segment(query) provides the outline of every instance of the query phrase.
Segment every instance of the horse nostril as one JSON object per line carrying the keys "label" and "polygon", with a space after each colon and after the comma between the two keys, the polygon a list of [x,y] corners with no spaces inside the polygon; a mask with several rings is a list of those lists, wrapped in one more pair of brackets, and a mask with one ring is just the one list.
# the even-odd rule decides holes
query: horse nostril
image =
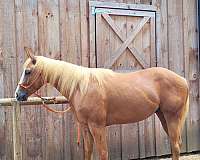
{"label": "horse nostril", "polygon": [[16,99],[18,97],[18,93],[16,93]]}

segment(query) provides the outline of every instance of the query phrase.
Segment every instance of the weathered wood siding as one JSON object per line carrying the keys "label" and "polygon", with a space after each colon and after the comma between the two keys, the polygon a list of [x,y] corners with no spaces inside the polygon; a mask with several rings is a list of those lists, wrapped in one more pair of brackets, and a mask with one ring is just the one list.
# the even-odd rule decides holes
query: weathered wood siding
{"label": "weathered wood siding", "polygon": [[[95,31],[89,33],[91,11],[88,0],[0,0],[0,46],[2,53],[0,49],[0,98],[9,97],[13,97],[15,88],[20,76],[23,63],[26,57],[23,50],[24,46],[32,47],[37,55],[42,55],[71,62],[77,64],[94,67],[96,66],[96,57],[95,48],[89,45],[91,41],[95,41]],[[146,4],[154,5],[160,8],[161,17],[160,28],[161,52],[157,54],[157,65],[168,68],[187,78],[190,85],[190,109],[183,133],[183,145],[182,152],[200,151],[200,103],[199,99],[200,89],[199,82],[197,32],[197,0],[177,0],[103,0],[107,2]],[[62,117],[46,111],[38,106],[36,107],[22,107],[22,120],[21,124],[22,128],[23,159],[49,160],[62,159],[72,160],[83,159],[83,147],[78,148],[76,144],[76,124],[72,114],[67,114]],[[0,108],[0,159],[4,160],[13,159],[12,124],[12,109],[6,108]],[[131,148],[127,149],[123,147],[125,146],[124,140],[129,138],[122,137],[120,132],[127,132],[118,126],[114,128],[119,134],[114,135],[114,131],[107,136],[112,141],[110,147],[111,154],[110,155],[111,159],[126,159],[130,153]],[[164,155],[170,153],[170,147],[168,139],[155,115],[155,122],[149,122],[155,124],[153,128],[155,135],[155,143],[152,153],[156,156]],[[144,131],[144,125],[138,123],[137,129],[133,134],[140,136],[136,138],[143,140],[138,142],[136,149],[133,157],[144,157],[150,155],[149,152],[152,148],[148,148],[148,145],[142,144],[141,142],[145,143],[144,139],[149,136],[148,131],[143,133],[143,135],[137,134]],[[57,95],[57,92],[48,86],[40,91],[45,95]],[[62,104],[53,107],[63,108]],[[122,16],[120,22],[123,23]],[[97,159],[96,153],[94,158]],[[130,137],[133,137],[131,132]]]}
{"label": "weathered wood siding", "polygon": [[[198,79],[199,72],[198,67],[198,44],[197,37],[198,33],[197,26],[197,0],[186,1],[188,0],[179,0],[175,1],[169,0],[155,0],[153,3],[161,8],[161,51],[158,58],[158,65],[163,66],[172,70],[181,75],[186,77],[189,83],[190,87],[190,108],[189,112],[183,133],[183,143],[182,152],[199,150],[200,146],[200,120],[200,109],[199,92],[198,88],[199,84]],[[160,131],[160,125],[158,124],[156,128],[157,131],[156,136],[160,137],[156,142],[158,147],[157,151],[158,155],[165,154],[166,152],[170,153],[169,143],[162,129]]]}

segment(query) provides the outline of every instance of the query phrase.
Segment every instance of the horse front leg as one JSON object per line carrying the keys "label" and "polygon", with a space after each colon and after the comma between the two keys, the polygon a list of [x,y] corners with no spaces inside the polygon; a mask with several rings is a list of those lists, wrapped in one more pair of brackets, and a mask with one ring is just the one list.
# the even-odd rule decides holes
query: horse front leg
{"label": "horse front leg", "polygon": [[82,135],[83,135],[84,147],[84,160],[91,160],[92,156],[93,148],[93,143],[94,141],[91,133],[88,126],[86,125],[81,125]]}
{"label": "horse front leg", "polygon": [[89,128],[91,132],[95,142],[96,147],[98,151],[100,158],[100,160],[108,160],[108,151],[106,137],[106,127],[98,127],[98,128],[93,126],[89,124]]}

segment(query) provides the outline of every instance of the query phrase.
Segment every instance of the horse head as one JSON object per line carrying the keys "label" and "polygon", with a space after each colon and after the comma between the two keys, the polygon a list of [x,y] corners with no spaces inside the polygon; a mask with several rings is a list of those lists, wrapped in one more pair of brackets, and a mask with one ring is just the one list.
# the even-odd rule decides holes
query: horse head
{"label": "horse head", "polygon": [[41,67],[38,67],[38,59],[39,57],[34,56],[32,49],[30,48],[25,47],[24,49],[26,54],[27,54],[28,58],[25,62],[24,65],[22,74],[19,82],[15,92],[15,96],[18,101],[26,101],[28,97],[39,89],[44,83],[44,81],[42,77],[42,72]]}

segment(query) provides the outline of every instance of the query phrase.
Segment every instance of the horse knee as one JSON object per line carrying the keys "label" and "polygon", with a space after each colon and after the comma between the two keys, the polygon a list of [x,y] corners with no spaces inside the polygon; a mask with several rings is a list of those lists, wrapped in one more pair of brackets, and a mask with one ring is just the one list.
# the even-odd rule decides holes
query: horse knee
{"label": "horse knee", "polygon": [[179,143],[177,143],[173,145],[172,148],[173,150],[176,155],[179,154],[180,154],[180,147]]}
{"label": "horse knee", "polygon": [[100,159],[103,160],[108,160],[108,152],[106,151],[102,151],[100,154]]}

